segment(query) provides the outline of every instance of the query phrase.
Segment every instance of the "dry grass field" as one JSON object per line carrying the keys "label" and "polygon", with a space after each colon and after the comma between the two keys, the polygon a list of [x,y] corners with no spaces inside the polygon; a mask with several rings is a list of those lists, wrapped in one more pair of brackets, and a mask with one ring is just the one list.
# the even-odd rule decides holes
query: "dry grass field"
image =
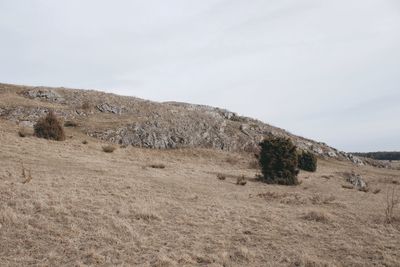
{"label": "dry grass field", "polygon": [[[18,136],[18,127],[9,122],[0,121],[0,266],[261,266],[400,266],[400,222],[398,217],[390,224],[385,223],[386,191],[394,189],[400,194],[400,171],[367,167],[357,167],[346,162],[320,160],[317,173],[300,173],[301,185],[293,187],[262,184],[254,179],[257,170],[250,168],[250,156],[209,150],[149,150],[130,147],[117,149],[111,153],[105,153],[102,148],[107,145],[71,129],[67,130],[67,140],[63,142],[50,141],[27,136],[23,138]],[[362,174],[371,189],[367,192],[343,188],[346,183],[342,173],[353,171]],[[245,186],[236,185],[236,178],[242,175],[248,180]],[[226,176],[225,180],[217,179],[217,173]]]}

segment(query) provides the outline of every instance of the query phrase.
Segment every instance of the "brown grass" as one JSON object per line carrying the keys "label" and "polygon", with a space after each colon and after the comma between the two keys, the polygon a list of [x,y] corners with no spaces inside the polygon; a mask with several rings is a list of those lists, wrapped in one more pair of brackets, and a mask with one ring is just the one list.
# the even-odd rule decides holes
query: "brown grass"
{"label": "brown grass", "polygon": [[[239,154],[234,155],[244,164],[228,165],[225,160],[230,153],[200,149],[153,150],[129,147],[107,157],[100,148],[103,143],[90,138],[90,145],[80,145],[88,136],[72,129],[66,129],[75,136],[63,142],[51,142],[37,138],[19,138],[16,134],[18,128],[14,123],[0,121],[0,266],[204,266],[400,266],[400,227],[395,219],[390,225],[383,223],[387,194],[364,193],[354,190],[341,189],[342,177],[335,175],[328,180],[320,177],[354,169],[367,178],[371,188],[400,187],[391,182],[400,178],[399,170],[373,168],[368,166],[356,167],[347,162],[320,160],[317,173],[299,173],[302,186],[292,187],[265,184],[248,178],[245,187],[235,185],[237,174],[253,178],[257,171],[248,168],[249,157]],[[161,171],[149,171],[141,168],[153,162],[162,162],[168,167]],[[33,179],[24,185],[20,162],[24,163],[26,177],[30,168]],[[233,180],[223,182],[215,178],[218,172]],[[398,210],[394,209],[394,217],[398,216]]]}
{"label": "brown grass", "polygon": [[302,218],[309,221],[313,221],[317,222],[326,223],[330,221],[329,216],[325,213],[321,211],[311,211],[307,213],[302,217]]}
{"label": "brown grass", "polygon": [[21,174],[23,179],[24,179],[22,183],[24,184],[29,183],[32,179],[31,171],[30,169],[26,169],[23,163],[21,161]]}

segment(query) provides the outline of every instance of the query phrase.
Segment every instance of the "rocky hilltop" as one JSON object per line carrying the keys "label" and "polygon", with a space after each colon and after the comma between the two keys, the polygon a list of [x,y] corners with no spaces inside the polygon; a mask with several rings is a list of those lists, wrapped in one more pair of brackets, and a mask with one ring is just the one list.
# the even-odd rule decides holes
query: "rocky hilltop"
{"label": "rocky hilltop", "polygon": [[325,144],[294,135],[284,130],[251,118],[240,116],[236,113],[223,109],[208,106],[174,102],[166,102],[162,103],[144,100],[139,98],[123,96],[91,90],[83,90],[59,88],[20,86],[5,84],[0,84],[0,118],[13,121],[23,127],[30,127],[51,109],[66,121],[73,121],[79,130],[90,136],[119,144],[158,149],[192,147],[211,148],[229,151],[255,151],[260,140],[266,135],[284,136],[291,138],[299,148],[310,151],[322,157],[350,160],[357,164],[363,164],[362,160],[349,154],[337,150]]}

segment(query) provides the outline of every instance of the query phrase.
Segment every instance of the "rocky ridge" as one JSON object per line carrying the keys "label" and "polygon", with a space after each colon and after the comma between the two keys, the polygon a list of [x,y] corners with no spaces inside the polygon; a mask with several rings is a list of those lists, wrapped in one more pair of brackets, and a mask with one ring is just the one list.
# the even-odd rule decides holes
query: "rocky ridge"
{"label": "rocky ridge", "polygon": [[294,135],[284,130],[251,118],[240,116],[236,113],[223,109],[208,106],[174,102],[167,102],[161,103],[148,101],[133,97],[129,97],[95,91],[59,88],[21,86],[5,84],[0,84],[0,118],[13,121],[21,126],[30,127],[50,109],[65,120],[72,120],[77,122],[80,130],[90,136],[123,145],[131,145],[140,147],[161,149],[191,147],[211,148],[229,151],[245,151],[252,152],[257,150],[258,144],[264,136],[270,135],[290,137],[300,149],[311,151],[321,157],[348,160],[360,165],[364,164],[363,160],[357,157],[335,149],[325,144]]}

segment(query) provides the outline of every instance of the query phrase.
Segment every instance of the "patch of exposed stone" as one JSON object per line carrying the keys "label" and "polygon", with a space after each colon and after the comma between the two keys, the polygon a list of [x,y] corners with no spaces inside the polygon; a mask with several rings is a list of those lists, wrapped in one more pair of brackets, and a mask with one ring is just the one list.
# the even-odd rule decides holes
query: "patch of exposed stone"
{"label": "patch of exposed stone", "polygon": [[[355,156],[339,151],[324,144],[293,135],[281,129],[251,118],[243,117],[227,110],[208,106],[174,102],[158,103],[130,97],[126,97],[94,91],[90,91],[39,87],[22,87],[22,95],[28,98],[63,104],[63,110],[55,110],[56,114],[66,120],[78,119],[83,122],[82,130],[91,136],[120,144],[141,147],[161,149],[191,147],[214,148],[229,151],[257,151],[259,142],[267,135],[282,136],[291,138],[299,149],[311,151],[319,157],[349,160],[358,165],[363,165],[365,161]],[[31,126],[49,111],[44,107],[26,107],[16,106],[11,108],[0,106],[0,117],[13,121],[22,126]],[[95,129],[85,126],[84,121],[91,116],[96,116],[96,113],[103,113],[119,115],[132,116],[132,123],[118,124],[115,128]],[[92,109],[82,109],[83,103],[90,101]],[[115,123],[120,119],[115,116]]]}
{"label": "patch of exposed stone", "polygon": [[352,173],[346,174],[346,181],[352,184],[355,189],[362,191],[367,191],[368,187],[367,184],[361,176],[362,175],[357,174],[353,172]]}
{"label": "patch of exposed stone", "polygon": [[119,114],[119,115],[123,113],[124,109],[124,107],[119,107],[111,105],[107,103],[104,103],[96,105],[96,108],[101,112],[108,113]]}
{"label": "patch of exposed stone", "polygon": [[36,87],[32,89],[27,91],[26,91],[25,95],[30,98],[35,99],[33,98],[37,98],[49,101],[62,103],[62,102],[66,101],[64,99],[57,91],[50,89],[42,87]]}

